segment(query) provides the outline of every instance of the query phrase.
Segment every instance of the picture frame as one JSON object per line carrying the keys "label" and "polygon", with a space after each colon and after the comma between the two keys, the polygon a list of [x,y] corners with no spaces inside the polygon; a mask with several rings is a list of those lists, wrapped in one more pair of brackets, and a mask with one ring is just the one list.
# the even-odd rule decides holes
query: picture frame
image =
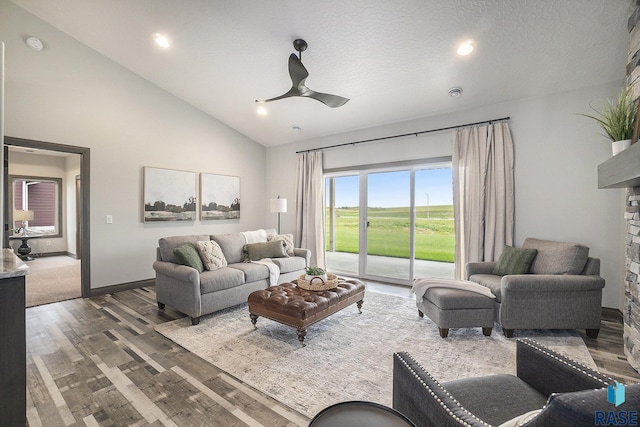
{"label": "picture frame", "polygon": [[190,221],[195,221],[197,201],[197,176],[195,172],[149,167],[144,167],[143,176],[143,222]]}
{"label": "picture frame", "polygon": [[213,220],[236,220],[240,218],[240,177],[236,176],[223,175],[204,173],[200,173],[200,218],[202,221]]}

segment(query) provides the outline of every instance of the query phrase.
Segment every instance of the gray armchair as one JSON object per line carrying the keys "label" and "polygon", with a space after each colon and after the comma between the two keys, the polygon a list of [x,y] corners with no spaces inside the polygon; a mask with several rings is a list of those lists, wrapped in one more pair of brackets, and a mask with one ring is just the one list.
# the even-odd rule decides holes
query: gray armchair
{"label": "gray armchair", "polygon": [[492,274],[497,262],[476,262],[466,264],[467,279],[490,288],[495,297],[495,321],[502,326],[505,336],[512,337],[515,329],[585,329],[589,338],[597,338],[600,329],[602,293],[606,281],[600,276],[600,259],[588,257],[589,248],[580,244],[550,241],[527,238],[522,248],[537,249],[537,254],[530,268],[529,274],[498,275]]}
{"label": "gray armchair", "polygon": [[549,426],[557,427],[598,425],[595,417],[606,417],[611,410],[616,414],[636,412],[640,406],[640,384],[626,386],[624,403],[616,407],[608,401],[608,386],[614,384],[613,380],[545,347],[529,339],[517,341],[517,375],[494,375],[456,380],[444,383],[438,382],[407,353],[395,353],[393,365],[393,407],[419,426],[447,427],[451,426],[484,427],[496,426],[533,411],[541,410],[531,415],[532,419],[524,425],[528,427]]}

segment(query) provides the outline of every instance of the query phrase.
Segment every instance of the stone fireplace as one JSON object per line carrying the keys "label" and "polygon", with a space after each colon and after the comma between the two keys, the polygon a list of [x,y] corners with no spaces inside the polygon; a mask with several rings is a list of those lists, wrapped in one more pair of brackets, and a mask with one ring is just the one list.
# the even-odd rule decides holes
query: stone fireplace
{"label": "stone fireplace", "polygon": [[[636,370],[640,371],[640,284],[639,280],[640,274],[640,185],[628,189],[625,217],[627,223],[626,250],[625,302],[623,315],[624,319],[624,341],[625,353],[629,362]],[[640,167],[640,163],[635,163]]]}
{"label": "stone fireplace", "polygon": [[[626,272],[624,285],[624,305],[623,309],[624,329],[624,350],[628,361],[633,368],[640,371],[640,221],[640,141],[602,164],[598,168],[598,182],[599,188],[627,188],[626,209],[624,214],[626,222]],[[626,72],[628,85],[634,84],[634,98],[640,100],[640,24],[640,0],[635,0],[632,5],[628,25],[629,38],[628,61]]]}

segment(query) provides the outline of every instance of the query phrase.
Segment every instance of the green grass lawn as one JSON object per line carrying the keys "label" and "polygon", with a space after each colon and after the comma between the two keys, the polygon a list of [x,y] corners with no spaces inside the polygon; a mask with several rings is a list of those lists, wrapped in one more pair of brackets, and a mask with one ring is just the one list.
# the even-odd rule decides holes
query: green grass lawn
{"label": "green grass lawn", "polygon": [[[448,204],[443,206],[430,206],[427,213],[427,206],[416,207],[415,259],[449,262],[454,262],[454,235],[453,206]],[[367,235],[368,239],[368,254],[404,258],[409,258],[410,235],[409,231],[410,223],[409,208],[369,208],[368,219],[370,224]],[[341,252],[358,253],[358,208],[336,208],[336,217],[335,250]],[[327,233],[326,238],[328,251],[329,249],[329,210],[326,214]]]}

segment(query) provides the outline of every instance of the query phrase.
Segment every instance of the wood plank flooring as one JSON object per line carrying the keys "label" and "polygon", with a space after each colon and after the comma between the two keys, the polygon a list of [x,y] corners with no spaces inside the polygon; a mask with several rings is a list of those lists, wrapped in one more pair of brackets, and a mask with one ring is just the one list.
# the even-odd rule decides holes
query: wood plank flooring
{"label": "wood plank flooring", "polygon": [[[168,308],[161,312],[156,308],[154,287],[131,290],[87,299],[75,299],[27,309],[27,419],[30,426],[285,426],[307,426],[310,420],[241,382],[155,332],[152,326],[184,316]],[[622,325],[613,321],[604,321],[598,340],[584,339],[600,370],[625,383],[640,382],[640,375],[627,364],[622,351]],[[407,297],[408,289],[370,283],[368,289]]]}
{"label": "wood plank flooring", "polygon": [[158,311],[153,288],[143,288],[89,299],[75,299],[27,309],[27,419],[30,426],[306,426],[310,420],[246,385],[155,332],[152,326],[184,316],[172,310]]}

